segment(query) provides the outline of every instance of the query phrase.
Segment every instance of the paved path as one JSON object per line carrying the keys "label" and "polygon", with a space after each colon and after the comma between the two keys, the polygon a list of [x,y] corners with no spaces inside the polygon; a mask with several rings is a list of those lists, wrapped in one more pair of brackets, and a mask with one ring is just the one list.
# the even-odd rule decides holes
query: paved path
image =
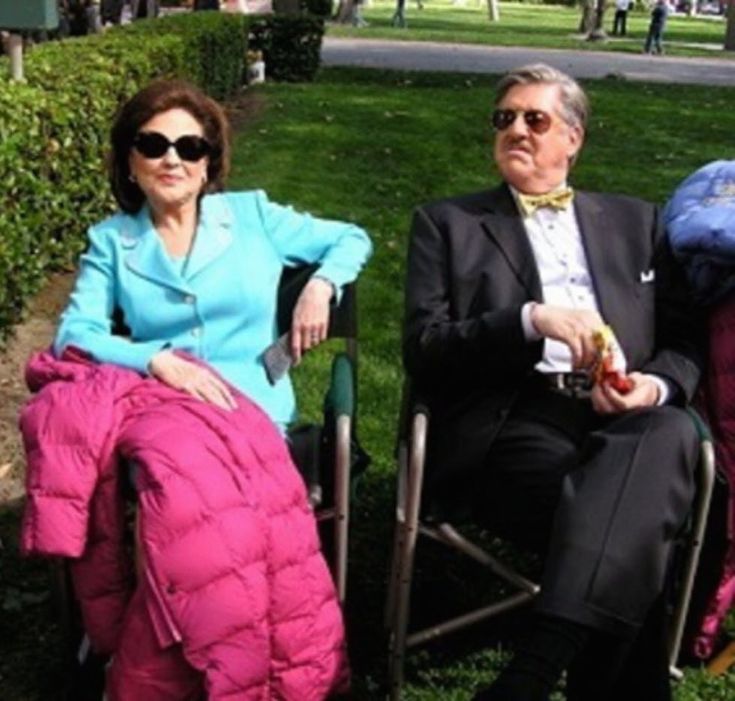
{"label": "paved path", "polygon": [[612,74],[632,80],[671,83],[687,83],[735,86],[735,61],[724,59],[694,58],[678,58],[582,50],[578,51],[452,44],[432,42],[412,42],[347,38],[325,37],[322,49],[322,64],[329,66],[354,66],[406,70],[422,70],[479,73],[501,73],[525,63],[542,61],[580,78],[600,78]]}

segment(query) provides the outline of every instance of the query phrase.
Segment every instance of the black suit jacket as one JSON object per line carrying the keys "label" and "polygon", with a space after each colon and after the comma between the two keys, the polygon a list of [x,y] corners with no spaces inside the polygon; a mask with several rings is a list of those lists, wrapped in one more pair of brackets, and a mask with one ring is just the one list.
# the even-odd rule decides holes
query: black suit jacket
{"label": "black suit jacket", "polygon": [[[519,390],[541,357],[543,343],[525,341],[521,323],[521,307],[530,300],[543,301],[540,279],[533,252],[513,198],[506,184],[496,189],[436,202],[417,209],[413,220],[407,267],[406,306],[403,353],[404,363],[413,384],[430,407],[432,416],[427,469],[427,487],[437,487],[480,465]],[[602,318],[613,327],[631,370],[656,373],[670,382],[681,402],[689,401],[699,380],[701,359],[699,343],[703,336],[693,311],[684,276],[674,261],[660,226],[655,206],[634,198],[579,192],[575,195],[574,206]]]}

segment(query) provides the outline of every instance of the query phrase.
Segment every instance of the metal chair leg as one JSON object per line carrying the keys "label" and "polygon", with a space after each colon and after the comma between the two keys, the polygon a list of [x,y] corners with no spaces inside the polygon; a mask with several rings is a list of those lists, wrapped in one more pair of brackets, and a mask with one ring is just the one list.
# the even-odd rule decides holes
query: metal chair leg
{"label": "metal chair leg", "polygon": [[394,623],[392,633],[389,665],[389,698],[393,701],[399,700],[404,678],[404,663],[413,566],[418,530],[418,521],[425,454],[426,433],[428,420],[424,414],[417,414],[414,418],[412,428],[411,452],[409,456],[405,521],[402,528],[403,532],[399,571],[395,601]]}
{"label": "metal chair leg", "polygon": [[335,513],[334,520],[335,552],[335,577],[338,595],[340,603],[344,603],[346,595],[348,551],[350,480],[351,460],[350,449],[351,439],[351,417],[344,415],[339,415],[336,422],[336,437],[335,460],[336,465],[335,486]]}
{"label": "metal chair leg", "polygon": [[708,516],[715,477],[715,462],[714,447],[711,440],[706,439],[701,442],[697,494],[694,509],[694,515],[691,532],[688,539],[686,560],[684,566],[684,579],[676,603],[669,646],[669,664],[672,677],[679,678],[683,675],[676,665],[680,650],[692,591]]}
{"label": "metal chair leg", "polygon": [[384,626],[389,631],[393,630],[395,615],[395,604],[397,585],[400,576],[401,558],[403,546],[406,506],[406,474],[408,467],[408,448],[405,440],[400,440],[397,459],[398,467],[398,484],[396,496],[396,526],[394,535],[393,546],[388,582],[386,604],[384,615]]}

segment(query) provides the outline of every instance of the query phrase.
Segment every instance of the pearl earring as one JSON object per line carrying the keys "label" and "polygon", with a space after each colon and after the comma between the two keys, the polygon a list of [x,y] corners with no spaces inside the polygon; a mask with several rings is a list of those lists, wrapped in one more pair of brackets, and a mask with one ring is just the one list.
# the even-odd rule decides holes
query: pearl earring
{"label": "pearl earring", "polygon": [[131,183],[136,183],[136,178],[133,173],[129,174],[128,178]]}

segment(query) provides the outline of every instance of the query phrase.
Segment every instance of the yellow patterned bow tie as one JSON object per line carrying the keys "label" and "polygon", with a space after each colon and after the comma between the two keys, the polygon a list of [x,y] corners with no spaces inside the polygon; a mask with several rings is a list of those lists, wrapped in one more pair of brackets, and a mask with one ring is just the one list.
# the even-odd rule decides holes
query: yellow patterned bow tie
{"label": "yellow patterned bow tie", "polygon": [[552,192],[540,195],[527,195],[522,193],[518,193],[518,200],[523,216],[527,217],[533,215],[536,210],[543,207],[549,207],[558,210],[564,209],[572,202],[574,193],[572,188],[567,187]]}

